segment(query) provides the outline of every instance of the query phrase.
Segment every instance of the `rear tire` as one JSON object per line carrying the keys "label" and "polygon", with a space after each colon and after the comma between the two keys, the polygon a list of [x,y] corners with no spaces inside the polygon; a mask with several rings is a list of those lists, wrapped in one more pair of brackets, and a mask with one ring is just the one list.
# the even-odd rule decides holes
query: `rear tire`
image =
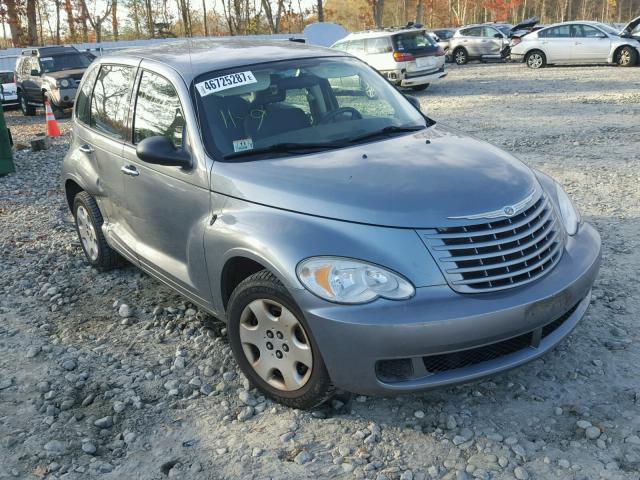
{"label": "rear tire", "polygon": [[465,48],[460,47],[456,49],[453,53],[453,58],[454,60],[457,65],[463,65],[467,63],[468,61],[468,54]]}
{"label": "rear tire", "polygon": [[629,46],[624,46],[616,52],[614,60],[617,65],[621,67],[630,67],[636,65],[638,59],[638,55],[637,51],[633,48]]}
{"label": "rear tire", "polygon": [[34,116],[36,113],[36,107],[27,103],[27,98],[22,91],[18,91],[18,98],[20,106],[20,108],[24,116]]}
{"label": "rear tire", "polygon": [[418,85],[410,87],[415,91],[422,91],[426,89],[431,85],[427,83],[427,84]]}
{"label": "rear tire", "polygon": [[332,396],[334,389],[316,343],[301,311],[286,289],[270,271],[262,270],[248,277],[237,286],[230,297],[227,311],[229,343],[238,364],[249,381],[267,396],[280,403],[293,408],[308,409],[319,405]]}
{"label": "rear tire", "polygon": [[122,265],[122,257],[108,245],[101,228],[103,224],[103,218],[96,202],[87,192],[81,191],[75,197],[73,204],[73,212],[77,231],[83,251],[88,262],[91,266],[102,272],[114,269]]}
{"label": "rear tire", "polygon": [[534,69],[538,69],[546,67],[546,57],[543,52],[538,50],[534,50],[526,54],[525,58],[525,62],[529,68]]}

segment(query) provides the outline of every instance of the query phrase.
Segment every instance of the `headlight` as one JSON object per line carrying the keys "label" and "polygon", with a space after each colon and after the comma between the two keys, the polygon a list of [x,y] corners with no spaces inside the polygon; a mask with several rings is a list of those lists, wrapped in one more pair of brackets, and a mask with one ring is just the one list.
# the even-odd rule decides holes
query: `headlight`
{"label": "headlight", "polygon": [[70,84],[69,80],[65,79],[63,79],[59,81],[59,83],[60,87],[64,88],[68,88],[70,85]]}
{"label": "headlight", "polygon": [[560,213],[566,230],[569,235],[575,235],[581,222],[581,215],[570,198],[558,183],[556,183],[556,193],[560,210]]}
{"label": "headlight", "polygon": [[361,261],[338,257],[312,257],[299,263],[296,270],[297,275],[302,284],[310,291],[316,295],[331,302],[353,304],[370,302],[379,297],[396,300],[407,299],[414,295],[415,289],[411,283],[399,275],[376,265]]}

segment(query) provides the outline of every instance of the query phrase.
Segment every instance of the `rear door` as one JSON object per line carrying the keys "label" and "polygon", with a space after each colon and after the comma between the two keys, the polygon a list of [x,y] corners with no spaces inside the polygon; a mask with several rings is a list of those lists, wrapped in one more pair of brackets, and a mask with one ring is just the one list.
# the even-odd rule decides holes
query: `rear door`
{"label": "rear door", "polygon": [[483,27],[477,26],[479,27],[472,27],[462,31],[463,35],[463,38],[461,42],[462,46],[466,49],[470,57],[479,57],[482,55],[481,50],[482,41],[483,37]]}
{"label": "rear door", "polygon": [[571,37],[571,25],[560,25],[555,27],[549,28],[538,32],[538,36],[547,58],[547,63],[570,63],[572,60],[572,53],[574,41]]}
{"label": "rear door", "polygon": [[611,47],[611,40],[605,33],[592,26],[584,24],[576,24],[572,26],[572,37],[574,41],[573,56],[572,60],[576,63],[607,63]]}
{"label": "rear door", "polygon": [[[201,305],[212,309],[211,294],[204,254],[204,231],[211,218],[209,172],[205,156],[194,151],[188,125],[196,125],[194,113],[190,108],[188,91],[181,77],[171,69],[156,70],[157,66],[146,68],[143,61],[137,82],[133,113],[129,121],[131,133],[123,149],[125,190],[127,201],[125,214],[135,240],[136,252],[140,265]],[[176,148],[188,150],[194,163],[191,168],[158,165],[144,162],[137,157],[136,147],[142,140],[154,136],[163,136],[169,138]]]}
{"label": "rear door", "polygon": [[124,213],[126,202],[124,183],[122,151],[125,137],[126,126],[133,85],[137,69],[137,64],[128,63],[101,64],[94,87],[90,105],[89,126],[82,133],[83,141],[78,147],[83,153],[97,162],[99,175],[99,180],[102,193],[98,199],[105,222],[103,228],[105,235],[111,244],[116,246],[129,259],[135,261],[135,241],[130,230],[130,226]]}

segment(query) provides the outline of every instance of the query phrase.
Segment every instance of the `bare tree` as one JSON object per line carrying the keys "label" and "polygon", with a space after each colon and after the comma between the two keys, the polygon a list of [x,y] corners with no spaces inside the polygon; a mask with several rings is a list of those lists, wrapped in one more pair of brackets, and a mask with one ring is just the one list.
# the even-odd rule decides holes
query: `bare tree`
{"label": "bare tree", "polygon": [[86,0],[80,0],[80,4],[83,10],[84,14],[84,19],[89,22],[89,23],[94,30],[96,35],[96,42],[99,43],[102,41],[102,26],[104,21],[108,18],[111,13],[113,7],[113,3],[109,0],[108,0],[106,5],[104,14],[101,15],[99,14],[93,17],[89,13],[89,11],[87,7]]}
{"label": "bare tree", "polygon": [[112,0],[111,19],[113,40],[117,42],[119,35],[119,28],[117,16],[117,11],[118,5],[117,0]]}
{"label": "bare tree", "polygon": [[272,34],[280,32],[280,23],[282,15],[284,8],[284,0],[277,0],[277,8],[274,19],[273,9],[270,0],[262,0],[262,6],[269,26],[269,30]]}
{"label": "bare tree", "polygon": [[323,0],[317,0],[317,6],[318,22],[324,22],[325,20],[324,15]]}
{"label": "bare tree", "polygon": [[36,0],[26,0],[27,31],[27,43],[30,45],[38,45],[38,31],[37,27],[36,6]]}
{"label": "bare tree", "polygon": [[373,16],[374,22],[377,28],[381,28],[383,25],[384,3],[384,0],[371,0],[372,7],[373,11]]}

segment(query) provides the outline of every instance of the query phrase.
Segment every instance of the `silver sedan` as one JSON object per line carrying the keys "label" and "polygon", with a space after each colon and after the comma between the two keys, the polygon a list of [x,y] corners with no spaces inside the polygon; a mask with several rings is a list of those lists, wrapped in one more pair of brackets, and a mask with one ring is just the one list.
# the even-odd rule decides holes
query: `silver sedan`
{"label": "silver sedan", "polygon": [[567,22],[550,26],[524,36],[520,39],[512,42],[511,53],[511,61],[524,61],[528,67],[536,69],[541,68],[549,64],[589,64],[604,63],[615,64],[626,67],[636,65],[640,54],[640,42],[603,23],[602,22]]}

